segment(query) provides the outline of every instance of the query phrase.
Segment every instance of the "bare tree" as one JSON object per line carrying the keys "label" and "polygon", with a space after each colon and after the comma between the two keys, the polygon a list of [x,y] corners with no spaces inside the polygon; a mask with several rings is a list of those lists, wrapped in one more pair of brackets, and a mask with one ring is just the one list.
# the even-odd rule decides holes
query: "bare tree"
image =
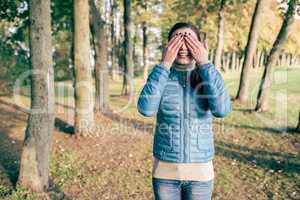
{"label": "bare tree", "polygon": [[243,63],[240,79],[239,89],[238,90],[236,98],[238,100],[242,103],[246,102],[248,98],[249,82],[249,71],[251,68],[257,44],[257,41],[262,20],[262,16],[264,12],[264,8],[267,1],[263,0],[257,0],[255,10],[253,15],[249,33],[248,38],[248,40],[245,51],[246,52],[246,56]]}
{"label": "bare tree", "polygon": [[273,45],[269,55],[268,56],[261,81],[260,84],[257,98],[257,102],[255,110],[258,112],[262,112],[267,110],[268,104],[268,100],[267,102],[272,81],[274,69],[277,60],[282,48],[284,42],[287,37],[290,27],[294,20],[294,17],[293,17],[295,9],[296,1],[298,0],[290,0],[288,4],[288,8],[285,14],[285,16],[280,30]]}
{"label": "bare tree", "polygon": [[75,76],[75,136],[84,135],[91,128],[94,126],[94,116],[93,107],[94,103],[93,92],[92,76],[91,72],[90,53],[90,39],[89,35],[90,31],[89,26],[89,0],[74,0],[74,54]]}
{"label": "bare tree", "polygon": [[143,62],[144,76],[144,80],[146,80],[148,76],[149,66],[147,62],[148,51],[147,47],[148,43],[147,26],[146,22],[143,22],[142,26],[143,38]]}
{"label": "bare tree", "polygon": [[23,146],[23,150],[21,158],[20,172],[18,180],[18,184],[24,187],[27,187],[36,192],[41,192],[46,190],[49,186],[49,154],[51,150],[53,130],[54,126],[54,80],[52,56],[51,29],[50,0],[46,0],[42,1],[38,0],[29,0],[30,26],[30,55],[32,72],[31,81],[31,108],[25,133],[25,137]]}
{"label": "bare tree", "polygon": [[108,91],[109,83],[108,77],[107,60],[107,48],[106,27],[106,23],[101,17],[101,15],[95,4],[94,0],[90,0],[91,10],[91,27],[94,45],[95,51],[95,82],[96,86],[95,97],[95,112],[106,112],[109,108],[109,89]]}
{"label": "bare tree", "polygon": [[296,128],[296,132],[300,133],[300,113],[299,111],[298,120],[298,124]]}
{"label": "bare tree", "polygon": [[111,5],[111,10],[110,14],[111,20],[111,55],[111,61],[112,79],[115,80],[116,80],[117,72],[117,62],[116,60],[117,56],[116,47],[117,43],[116,36],[115,30],[116,32],[115,25],[115,17],[117,12],[117,8],[118,4],[117,4],[116,0],[112,0],[110,1]]}
{"label": "bare tree", "polygon": [[134,24],[134,29],[135,31],[133,39],[133,64],[134,68],[133,66],[133,71],[135,71],[139,70],[140,66],[139,61],[139,57],[137,49],[138,47],[139,31],[139,24]]}
{"label": "bare tree", "polygon": [[[142,44],[143,48],[142,47],[143,51],[143,62],[144,76],[143,76],[145,81],[146,80],[148,76],[149,66],[147,62],[148,51],[147,47],[148,43],[148,34],[147,29],[148,29],[147,25],[148,26],[146,21],[143,21],[142,24],[143,41],[143,46]],[[147,6],[148,8],[146,1],[144,1],[142,6],[145,12],[147,12]]]}
{"label": "bare tree", "polygon": [[125,52],[124,59],[124,74],[123,83],[122,94],[125,95],[129,95],[130,90],[130,85],[133,79],[133,73],[134,75],[133,66],[133,43],[131,33],[132,33],[132,29],[131,10],[131,0],[123,0],[124,8],[124,31],[125,35],[124,42],[124,48]]}
{"label": "bare tree", "polygon": [[219,70],[221,67],[221,61],[224,44],[224,8],[226,1],[227,0],[221,0],[220,4],[220,8],[218,14],[218,24],[217,41],[217,46],[215,55],[214,60],[214,64]]}

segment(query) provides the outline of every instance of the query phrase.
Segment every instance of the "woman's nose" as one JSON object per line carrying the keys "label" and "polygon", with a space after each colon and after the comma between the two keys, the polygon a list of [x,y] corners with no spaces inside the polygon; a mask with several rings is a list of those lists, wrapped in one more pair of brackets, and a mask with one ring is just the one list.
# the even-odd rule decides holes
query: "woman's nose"
{"label": "woman's nose", "polygon": [[187,50],[187,47],[184,41],[182,45],[180,48],[180,50]]}

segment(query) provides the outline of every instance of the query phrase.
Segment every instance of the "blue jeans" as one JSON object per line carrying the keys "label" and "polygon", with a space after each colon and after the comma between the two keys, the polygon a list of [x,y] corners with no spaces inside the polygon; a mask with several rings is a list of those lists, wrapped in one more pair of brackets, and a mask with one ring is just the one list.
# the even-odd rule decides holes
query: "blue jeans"
{"label": "blue jeans", "polygon": [[186,181],[178,180],[164,179],[156,178],[152,177],[152,183],[155,200],[211,200],[213,190],[214,186],[214,179],[213,179],[209,181]]}

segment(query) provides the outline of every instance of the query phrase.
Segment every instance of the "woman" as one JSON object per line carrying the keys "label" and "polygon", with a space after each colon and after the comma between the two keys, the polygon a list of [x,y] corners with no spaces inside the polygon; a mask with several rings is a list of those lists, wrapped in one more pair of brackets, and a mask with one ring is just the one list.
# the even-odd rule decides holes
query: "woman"
{"label": "woman", "polygon": [[214,143],[214,137],[212,129],[212,116],[219,117],[224,117],[231,112],[231,103],[229,95],[224,86],[224,82],[220,74],[208,60],[208,47],[206,42],[200,41],[200,34],[198,30],[194,25],[187,23],[177,23],[171,29],[168,36],[168,43],[164,49],[161,63],[154,66],[153,70],[149,75],[147,81],[142,90],[137,104],[138,110],[143,116],[152,116],[156,114],[157,120],[154,137],[153,149],[154,161],[152,175],[152,180],[154,195],[156,200],[177,200],[182,199],[205,200],[211,199],[214,181],[214,174],[212,161],[215,152]]}

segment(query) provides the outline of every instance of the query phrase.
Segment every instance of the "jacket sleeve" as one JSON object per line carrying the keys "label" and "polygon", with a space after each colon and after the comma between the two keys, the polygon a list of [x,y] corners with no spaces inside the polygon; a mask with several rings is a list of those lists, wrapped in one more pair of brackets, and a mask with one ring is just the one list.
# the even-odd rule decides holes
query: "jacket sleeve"
{"label": "jacket sleeve", "polygon": [[230,97],[225,87],[224,81],[221,75],[217,70],[213,64],[209,63],[202,65],[197,65],[197,70],[200,77],[202,81],[202,83],[204,95],[208,100],[208,104],[209,108],[214,116],[217,117],[224,117],[228,115],[232,110],[232,107]]}
{"label": "jacket sleeve", "polygon": [[143,115],[148,117],[152,116],[157,113],[163,91],[167,83],[170,71],[170,70],[160,64],[156,64],[153,68],[147,79],[147,81],[144,86],[139,96],[138,102],[137,105],[138,111]]}

